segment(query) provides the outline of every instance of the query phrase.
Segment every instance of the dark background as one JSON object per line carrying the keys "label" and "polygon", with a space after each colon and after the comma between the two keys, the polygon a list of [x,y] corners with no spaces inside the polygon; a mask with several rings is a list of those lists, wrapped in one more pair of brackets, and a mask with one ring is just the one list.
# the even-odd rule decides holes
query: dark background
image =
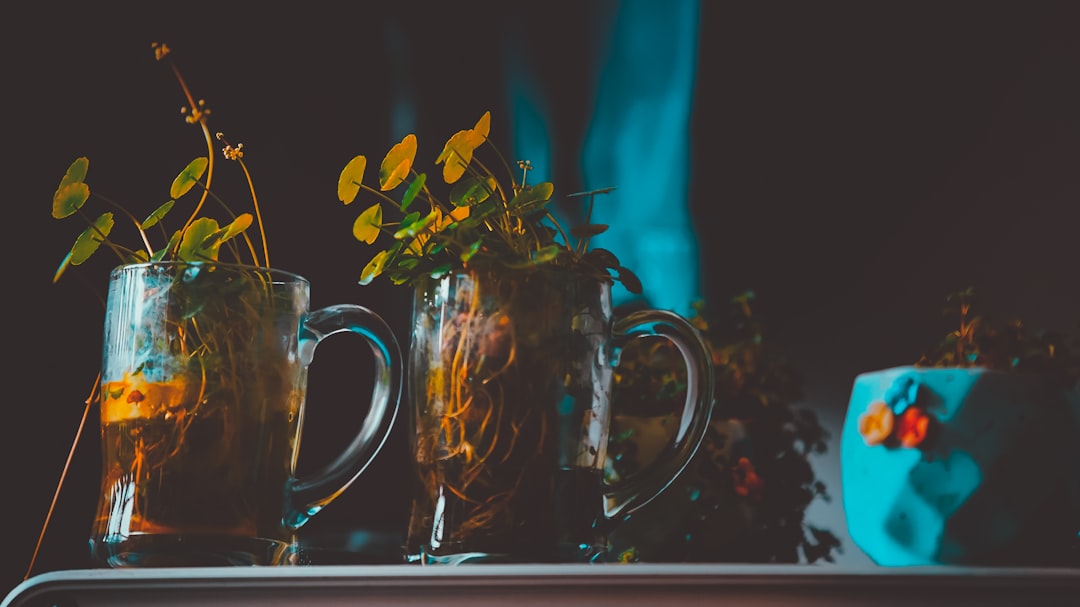
{"label": "dark background", "polygon": [[[805,377],[806,401],[833,431],[832,449],[814,463],[835,499],[812,506],[808,516],[846,540],[838,565],[870,564],[846,536],[840,501],[838,435],[852,380],[860,372],[913,362],[952,327],[939,317],[945,294],[973,284],[991,317],[1024,319],[1029,328],[1075,331],[1080,320],[1080,11],[1074,2],[704,2],[701,11],[692,122],[689,208],[698,232],[703,295],[717,302],[748,288],[756,290],[771,344],[790,357]],[[204,152],[200,135],[179,117],[182,98],[170,72],[153,61],[150,42],[168,41],[191,87],[213,108],[212,128],[243,144],[269,227],[272,265],[308,276],[315,307],[351,300],[372,307],[405,337],[409,326],[409,292],[385,286],[358,287],[355,280],[369,255],[349,234],[356,209],[338,204],[335,188],[339,171],[353,154],[385,148],[402,137],[390,123],[398,83],[408,82],[416,105],[416,132],[438,138],[471,125],[485,108],[494,112],[493,136],[506,132],[501,36],[523,37],[539,52],[535,78],[563,103],[563,123],[575,123],[574,103],[590,76],[574,58],[588,57],[617,2],[379,3],[140,4],[112,9],[42,2],[10,9],[2,34],[5,222],[7,344],[2,499],[7,544],[2,586],[11,588],[24,574],[100,361],[101,303],[107,269],[80,268],[55,286],[50,278],[79,229],[50,219],[51,193],[75,156],[90,156],[90,186],[134,207],[148,210],[167,200],[167,186],[182,166]],[[338,528],[400,529],[408,510],[403,425],[399,424],[381,457],[356,484],[309,525],[310,534],[332,533]],[[93,418],[77,448],[35,571],[84,566],[99,467]],[[342,436],[356,411],[342,396],[357,391],[353,378],[317,361],[312,369],[310,458]],[[580,124],[589,102],[582,92]]]}

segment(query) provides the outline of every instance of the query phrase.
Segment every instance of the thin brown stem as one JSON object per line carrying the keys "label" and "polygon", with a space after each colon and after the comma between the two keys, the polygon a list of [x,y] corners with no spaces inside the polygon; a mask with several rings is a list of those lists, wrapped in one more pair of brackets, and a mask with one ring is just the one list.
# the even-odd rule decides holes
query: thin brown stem
{"label": "thin brown stem", "polygon": [[86,401],[82,417],[56,487],[53,498],[44,521],[27,570],[24,576],[24,580],[29,579],[37,560],[43,540],[58,500],[59,495],[72,461],[77,446],[83,432],[90,409],[96,397],[98,388],[100,384],[100,372]]}

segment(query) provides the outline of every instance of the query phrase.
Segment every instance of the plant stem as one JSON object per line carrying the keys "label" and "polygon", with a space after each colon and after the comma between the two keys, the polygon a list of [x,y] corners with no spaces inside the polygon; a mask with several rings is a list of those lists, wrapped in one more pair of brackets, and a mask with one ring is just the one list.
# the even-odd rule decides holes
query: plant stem
{"label": "plant stem", "polygon": [[83,432],[90,408],[95,399],[100,381],[100,372],[86,401],[83,414],[60,477],[51,503],[48,510],[27,570],[24,576],[24,580],[28,579],[32,572],[48,526],[58,500],[59,494],[71,464],[75,450]]}

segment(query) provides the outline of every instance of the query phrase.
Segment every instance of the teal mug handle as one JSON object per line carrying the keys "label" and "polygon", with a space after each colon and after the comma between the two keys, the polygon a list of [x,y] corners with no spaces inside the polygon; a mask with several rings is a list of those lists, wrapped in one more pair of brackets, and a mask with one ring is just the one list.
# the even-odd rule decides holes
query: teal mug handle
{"label": "teal mug handle", "polygon": [[338,456],[309,476],[291,479],[286,489],[287,497],[284,524],[296,530],[338,496],[359,477],[374,459],[386,441],[399,409],[402,389],[402,357],[400,347],[392,331],[383,319],[370,309],[354,304],[339,304],[314,311],[300,324],[299,340],[301,363],[306,368],[311,364],[317,347],[326,337],[341,333],[351,333],[359,336],[367,342],[374,355],[374,381],[369,408],[359,432]]}

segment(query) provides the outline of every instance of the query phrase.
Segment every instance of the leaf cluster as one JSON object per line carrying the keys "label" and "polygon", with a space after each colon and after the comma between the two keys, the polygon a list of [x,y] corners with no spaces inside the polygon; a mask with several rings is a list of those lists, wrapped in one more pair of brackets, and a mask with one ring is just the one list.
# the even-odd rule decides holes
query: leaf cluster
{"label": "leaf cluster", "polygon": [[[170,186],[169,199],[140,220],[126,208],[108,197],[92,192],[86,180],[90,160],[85,156],[76,158],[68,168],[54,193],[52,201],[52,215],[56,220],[79,216],[86,225],[56,270],[53,281],[57,282],[69,267],[82,265],[103,246],[114,253],[122,264],[155,261],[219,261],[223,247],[231,252],[233,262],[269,267],[269,256],[255,192],[251,189],[254,213],[235,214],[210,188],[215,166],[214,147],[208,124],[210,111],[201,101],[197,104],[176,67],[171,65],[189,104],[184,110],[187,122],[200,128],[207,145],[207,154],[196,158],[181,170]],[[164,226],[181,197],[196,200],[181,226],[170,232]],[[123,244],[113,236],[119,212],[134,228],[139,241],[134,244]],[[206,200],[215,200],[230,217],[230,221],[222,226],[216,219],[201,214]],[[257,220],[262,234],[262,259],[245,231]],[[243,159],[242,145],[235,147],[227,144],[223,151],[226,158],[237,161],[247,175]],[[109,209],[95,215],[84,208],[92,195]],[[172,63],[169,47],[155,43],[154,48],[157,59]],[[165,243],[159,247],[153,246],[151,231],[159,230]],[[237,245],[236,238],[241,237],[247,252]],[[224,140],[219,132],[215,138]]]}
{"label": "leaf cluster", "polygon": [[[695,302],[690,320],[702,334],[712,354],[718,389],[714,417],[741,420],[747,428],[750,445],[750,459],[766,485],[746,559],[762,562],[798,562],[800,557],[811,563],[821,560],[832,561],[834,552],[840,548],[840,542],[830,531],[805,523],[804,511],[814,499],[830,500],[825,484],[815,475],[809,457],[826,453],[829,434],[812,410],[794,406],[803,396],[801,375],[793,365],[768,344],[765,324],[754,308],[756,293],[748,291],[731,298],[726,307],[710,311],[702,301]],[[702,477],[717,473],[715,462],[705,461]]]}
{"label": "leaf cluster", "polygon": [[923,354],[914,365],[920,367],[980,367],[1004,371],[1028,372],[1046,374],[1060,378],[1065,386],[1076,385],[1080,380],[1080,337],[1071,338],[1053,331],[1030,332],[1020,320],[998,322],[979,312],[977,293],[972,286],[947,296],[942,316],[957,318],[959,326]]}
{"label": "leaf cluster", "polygon": [[[589,238],[607,231],[607,225],[586,223],[566,232],[549,210],[555,188],[550,181],[528,185],[529,160],[517,163],[522,175],[520,183],[494,144],[489,141],[491,113],[486,111],[473,127],[456,132],[447,141],[433,164],[442,166],[441,179],[449,191],[437,195],[427,175],[414,167],[419,143],[415,134],[408,134],[385,155],[379,167],[377,187],[365,184],[366,156],[359,155],[350,160],[340,174],[337,186],[338,199],[346,205],[352,204],[362,190],[374,194],[379,200],[363,210],[353,223],[352,233],[356,239],[371,246],[381,237],[390,244],[379,250],[363,269],[358,283],[368,284],[384,273],[393,284],[414,284],[423,277],[438,278],[474,265],[500,266],[513,269],[554,268],[591,273],[620,281],[631,292],[637,294],[643,289],[635,273],[622,266],[614,254],[602,248],[589,248]],[[586,199],[590,217],[595,197],[615,189],[607,188],[570,195]],[[504,177],[500,180],[478,152],[489,151]],[[399,189],[397,200],[388,194]]]}
{"label": "leaf cluster", "polygon": [[[699,330],[711,354],[717,389],[713,420],[697,453],[676,483],[676,487],[642,509],[635,517],[653,521],[677,521],[678,529],[651,546],[639,545],[634,549],[641,560],[775,562],[832,561],[841,544],[835,534],[805,522],[805,510],[814,499],[830,500],[825,485],[814,472],[809,457],[826,452],[829,435],[812,410],[794,407],[802,397],[802,378],[795,368],[768,343],[765,326],[754,308],[755,294],[747,291],[730,299],[725,306],[707,308],[704,301],[694,301],[689,321]],[[685,368],[678,353],[669,345],[658,342],[649,347],[623,353],[617,373],[615,403],[620,413],[628,408],[636,415],[660,414],[656,402],[674,411],[682,404],[685,387]],[[727,422],[733,420],[746,429],[745,441],[735,444],[735,453],[747,458],[764,484],[760,499],[749,506],[752,520],[739,530],[739,516],[731,511],[731,504],[737,500],[732,483],[732,460],[725,453],[733,439]],[[633,461],[624,451],[635,448],[633,436],[615,436],[608,453],[619,473],[619,460]]]}

